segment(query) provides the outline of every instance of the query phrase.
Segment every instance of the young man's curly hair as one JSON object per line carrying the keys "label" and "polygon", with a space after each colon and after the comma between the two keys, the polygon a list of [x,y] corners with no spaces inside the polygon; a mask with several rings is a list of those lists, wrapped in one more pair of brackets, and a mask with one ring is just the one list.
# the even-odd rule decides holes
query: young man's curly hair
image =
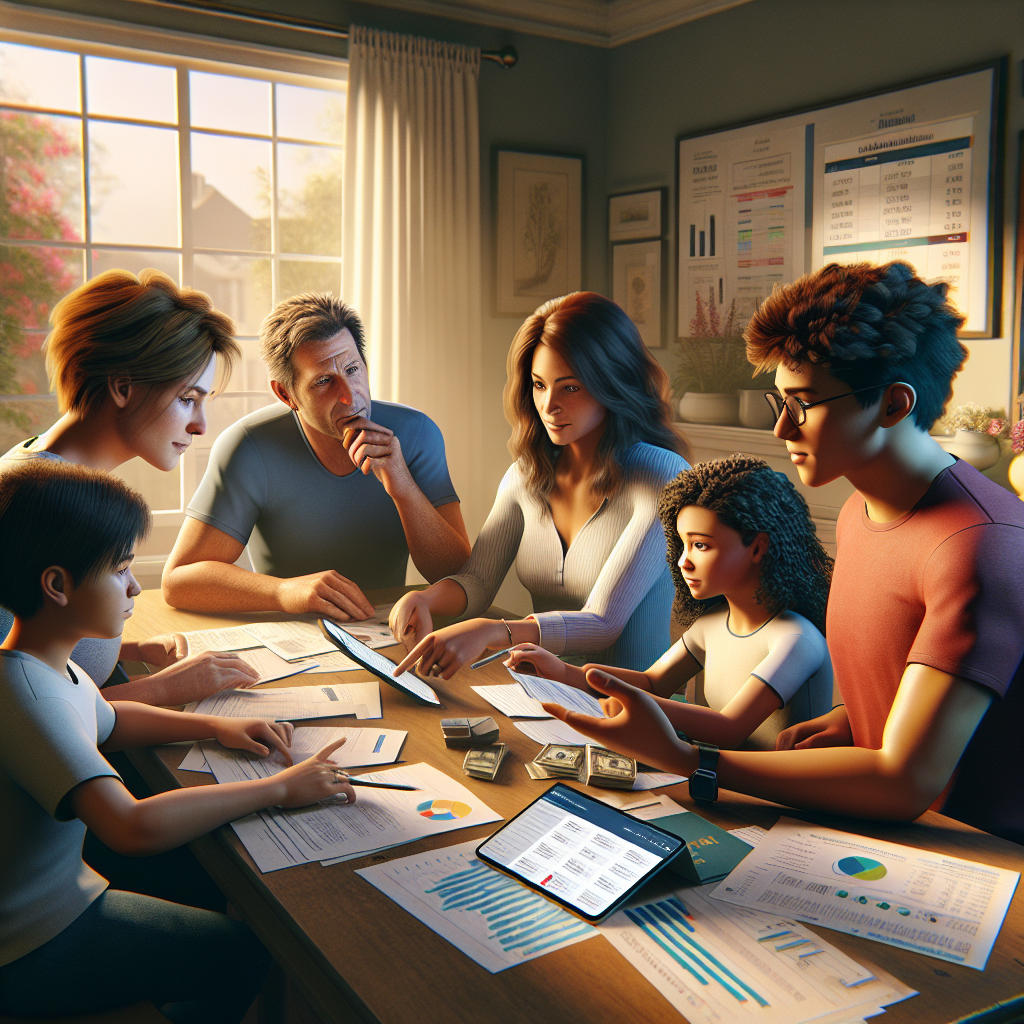
{"label": "young man's curly hair", "polygon": [[722,522],[739,533],[748,546],[761,531],[768,535],[768,548],[760,564],[760,585],[754,598],[774,614],[788,609],[803,615],[824,634],[826,606],[834,562],[819,542],[807,505],[791,481],[758,458],[735,454],[727,458],[697,464],[666,485],[659,500],[659,513],[667,539],[667,557],[676,590],[673,612],[684,629],[722,599],[697,600],[691,596],[678,564],[683,548],[677,525],[678,515],[685,506],[698,506],[714,512]]}
{"label": "young man's curly hair", "polygon": [[823,365],[852,389],[872,388],[855,396],[864,409],[878,401],[885,386],[898,381],[912,385],[918,397],[912,414],[916,427],[927,431],[941,414],[952,393],[952,382],[969,353],[955,336],[965,319],[947,300],[948,283],[926,284],[908,264],[897,261],[880,266],[866,263],[845,266],[831,264],[773,292],[750,319],[744,333],[748,360],[762,371],[773,370],[781,363],[792,369],[805,361]]}

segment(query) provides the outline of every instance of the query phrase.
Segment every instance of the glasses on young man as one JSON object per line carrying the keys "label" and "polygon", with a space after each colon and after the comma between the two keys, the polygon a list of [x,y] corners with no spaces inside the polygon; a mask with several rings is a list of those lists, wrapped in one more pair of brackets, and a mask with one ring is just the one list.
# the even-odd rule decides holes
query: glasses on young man
{"label": "glasses on young man", "polygon": [[795,396],[788,396],[784,398],[776,392],[765,392],[765,397],[773,411],[776,422],[785,410],[794,426],[800,427],[806,420],[806,411],[816,406],[868,391],[877,390],[889,385],[872,385],[810,403],[805,402]]}

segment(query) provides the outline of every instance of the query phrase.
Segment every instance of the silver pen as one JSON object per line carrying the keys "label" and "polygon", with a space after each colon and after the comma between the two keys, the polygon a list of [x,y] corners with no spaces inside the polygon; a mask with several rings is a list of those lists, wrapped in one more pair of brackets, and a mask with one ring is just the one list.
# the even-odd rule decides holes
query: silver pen
{"label": "silver pen", "polygon": [[474,663],[469,667],[472,669],[476,669],[491,663],[509,654],[513,649],[511,647],[497,652],[489,656]]}

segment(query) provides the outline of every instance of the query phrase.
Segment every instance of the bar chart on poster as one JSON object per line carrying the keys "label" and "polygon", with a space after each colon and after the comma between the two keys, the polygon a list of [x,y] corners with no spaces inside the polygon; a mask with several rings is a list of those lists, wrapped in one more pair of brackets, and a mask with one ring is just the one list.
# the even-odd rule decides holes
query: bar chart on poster
{"label": "bar chart on poster", "polygon": [[992,336],[996,301],[991,266],[998,228],[989,201],[994,196],[998,121],[993,115],[1005,76],[1005,63],[997,62],[981,69],[825,108],[680,140],[678,154],[678,335],[682,337],[737,333],[774,288],[828,263],[906,261],[927,281],[947,281],[951,300],[966,317],[965,335]]}

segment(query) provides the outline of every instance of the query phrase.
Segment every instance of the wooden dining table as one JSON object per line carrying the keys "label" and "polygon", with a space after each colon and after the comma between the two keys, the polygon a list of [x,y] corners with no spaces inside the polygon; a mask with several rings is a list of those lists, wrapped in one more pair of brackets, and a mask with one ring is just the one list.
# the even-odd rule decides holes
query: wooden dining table
{"label": "wooden dining table", "polygon": [[[324,1023],[360,1021],[388,1024],[548,1024],[678,1023],[682,1018],[669,1002],[601,937],[558,950],[495,975],[488,972],[355,873],[360,867],[486,837],[497,827],[484,825],[422,839],[395,849],[326,867],[313,863],[264,874],[260,872],[229,825],[192,842],[192,850],[237,911],[247,921]],[[475,671],[463,667],[451,680],[435,682],[443,710],[418,704],[400,690],[381,683],[382,726],[409,732],[401,756],[405,763],[426,762],[456,779],[507,820],[540,795],[550,783],[531,779],[523,766],[538,753],[538,746],[472,690],[470,684],[511,682],[500,660]],[[890,1024],[961,1021],[991,1024],[1024,1019],[1024,897],[1018,887],[984,972],[827,929],[815,929],[829,942],[858,961],[877,965],[920,993],[891,1007],[883,1019]],[[715,805],[695,807],[684,784],[663,790],[682,806],[729,830],[752,824],[768,829],[783,815],[873,838],[944,853],[1020,872],[1024,866],[1024,848],[930,811],[911,823],[895,824],[800,812],[726,790]],[[492,715],[509,750],[494,782],[465,777],[462,771],[463,752],[445,747],[438,720],[479,715]],[[209,614],[174,610],[153,590],[140,593],[124,639],[137,640],[156,634],[297,618],[279,613]],[[178,744],[129,751],[129,757],[155,792],[175,787],[215,784],[210,774],[179,770],[189,746]],[[377,678],[361,670],[335,674],[299,675],[272,685],[317,685]],[[368,594],[375,603],[394,601],[402,589]],[[316,725],[352,725],[352,718],[318,719]],[[402,647],[381,649],[396,661]]]}

